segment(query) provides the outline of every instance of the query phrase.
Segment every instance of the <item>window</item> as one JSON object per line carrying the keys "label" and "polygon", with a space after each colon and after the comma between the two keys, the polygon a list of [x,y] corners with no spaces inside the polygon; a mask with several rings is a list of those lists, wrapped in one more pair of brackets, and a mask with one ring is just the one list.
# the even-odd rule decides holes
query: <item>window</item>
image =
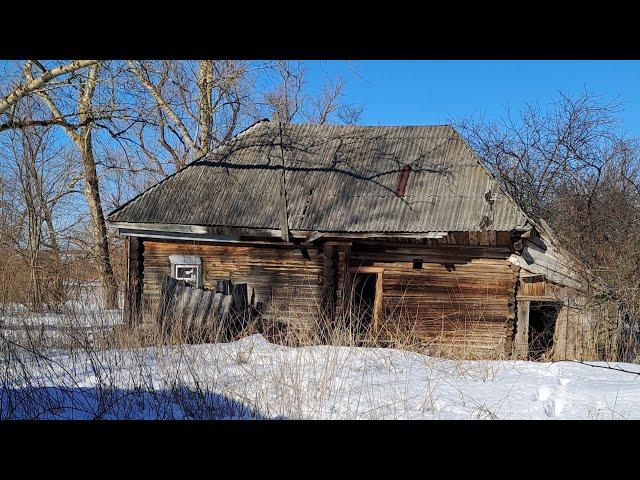
{"label": "window", "polygon": [[199,287],[199,273],[200,265],[175,265],[174,270],[175,272],[173,277],[177,280],[181,280],[185,281],[195,287]]}
{"label": "window", "polygon": [[201,288],[202,282],[202,262],[200,257],[187,255],[172,255],[169,257],[171,264],[171,276],[177,280],[186,282],[196,288]]}
{"label": "window", "polygon": [[412,264],[413,269],[422,269],[423,267],[423,260],[421,259],[414,259],[413,262],[413,266]]}

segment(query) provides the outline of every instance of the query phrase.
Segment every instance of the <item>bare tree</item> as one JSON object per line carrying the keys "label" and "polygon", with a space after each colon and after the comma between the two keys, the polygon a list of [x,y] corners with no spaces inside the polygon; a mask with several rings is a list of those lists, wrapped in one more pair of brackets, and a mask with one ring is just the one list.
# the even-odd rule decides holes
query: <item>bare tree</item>
{"label": "bare tree", "polygon": [[[606,101],[601,97],[586,92],[574,97],[563,95],[547,109],[529,105],[518,115],[507,114],[498,121],[490,122],[476,118],[463,119],[457,123],[463,134],[510,194],[533,216],[546,218],[575,254],[585,262],[610,287],[606,296],[590,300],[610,306],[604,309],[611,318],[605,319],[604,325],[624,325],[628,332],[636,332],[640,323],[640,158],[636,139],[626,136],[620,125],[618,101]],[[633,354],[640,352],[640,338],[631,338]]]}
{"label": "bare tree", "polygon": [[79,60],[49,69],[43,69],[42,74],[36,77],[30,76],[25,84],[21,84],[17,86],[4,97],[0,101],[0,114],[4,112],[18,102],[22,98],[40,90],[55,78],[96,64],[98,60]]}
{"label": "bare tree", "polygon": [[287,122],[293,121],[299,114],[304,101],[303,91],[306,84],[304,79],[305,71],[303,64],[299,62],[281,61],[276,61],[273,67],[275,73],[276,81],[275,87],[271,90],[264,93],[264,100],[271,109],[278,112],[282,121]]}
{"label": "bare tree", "polygon": [[307,92],[306,70],[303,62],[281,61],[276,61],[269,67],[272,73],[274,86],[263,94],[263,100],[269,109],[278,111],[283,121],[290,122],[300,119],[308,123],[322,125],[336,119],[343,123],[352,125],[357,124],[364,108],[359,105],[352,105],[345,102],[345,86],[344,77],[338,76],[325,78],[317,94],[311,94]]}
{"label": "bare tree", "polygon": [[343,77],[337,76],[338,77],[325,79],[318,96],[311,96],[308,101],[309,106],[305,108],[304,118],[310,123],[322,125],[330,121],[333,114],[345,124],[353,125],[357,123],[363,111],[363,107],[344,103],[345,91],[345,85]]}
{"label": "bare tree", "polygon": [[140,83],[152,100],[151,104],[142,102],[137,107],[142,116],[146,115],[145,121],[141,123],[138,133],[140,146],[144,153],[161,168],[162,162],[154,149],[149,146],[147,130],[152,127],[156,133],[155,141],[170,158],[176,169],[183,168],[188,162],[205,154],[214,146],[231,137],[240,122],[239,117],[244,95],[243,89],[247,71],[247,66],[243,62],[201,60],[196,62],[162,61],[158,62],[142,61],[127,61],[130,71]]}
{"label": "bare tree", "polygon": [[619,102],[605,102],[600,98],[586,92],[574,98],[564,95],[548,110],[544,110],[538,105],[527,105],[521,113],[515,116],[509,111],[497,121],[488,122],[483,119],[469,118],[456,122],[472,146],[484,159],[493,172],[498,176],[508,191],[529,213],[548,217],[551,213],[549,209],[557,189],[561,186],[569,187],[578,195],[589,198],[597,187],[604,168],[615,160],[626,147],[621,132],[618,118]]}
{"label": "bare tree", "polygon": [[[62,254],[58,233],[54,220],[54,209],[69,187],[58,169],[66,163],[60,147],[54,145],[52,127],[41,127],[29,126],[12,132],[3,144],[4,167],[4,177],[18,187],[12,190],[11,207],[15,213],[11,224],[4,224],[2,245],[7,245],[7,241],[13,247],[14,257],[22,255],[26,257],[28,262],[29,279],[28,286],[30,308],[35,311],[42,311],[45,305],[56,308],[65,300]],[[37,105],[31,100],[23,101],[17,114],[22,118],[32,118]],[[3,205],[6,214],[9,205]],[[68,173],[65,165],[62,170]],[[17,286],[19,281],[15,279]]]}
{"label": "bare tree", "polygon": [[[89,211],[94,239],[92,249],[93,256],[96,262],[101,280],[104,300],[106,308],[112,309],[117,307],[117,288],[111,263],[107,231],[100,196],[100,189],[92,140],[93,124],[91,120],[93,111],[92,102],[97,85],[100,63],[94,63],[88,70],[87,78],[81,78],[78,82],[77,87],[79,91],[76,108],[79,124],[75,125],[61,120],[65,117],[59,107],[48,92],[39,92],[38,95],[49,109],[54,120],[60,121],[65,132],[79,152],[83,169],[83,176],[84,192]],[[42,70],[43,68],[39,62],[26,62],[24,69],[25,76],[30,80],[33,78],[32,69],[34,65]]]}
{"label": "bare tree", "polygon": [[[2,95],[0,117],[0,134],[11,137],[42,131],[64,130],[69,150],[64,153],[73,162],[65,173],[66,191],[54,193],[28,189],[33,196],[31,202],[42,222],[39,234],[39,245],[60,251],[60,237],[90,250],[100,278],[106,307],[116,307],[116,287],[103,210],[105,205],[121,206],[122,202],[169,174],[202,156],[260,118],[269,117],[277,109],[287,121],[326,123],[337,120],[347,123],[357,123],[361,108],[345,104],[344,81],[339,77],[327,79],[317,94],[306,93],[305,69],[303,62],[210,60],[188,61],[116,61],[102,62],[90,60],[65,63],[49,61],[10,62],[10,75],[4,75],[0,88]],[[58,199],[76,198],[61,208],[67,208],[65,222],[58,222],[42,206],[44,201],[51,211]],[[26,182],[44,180],[42,173],[24,170]],[[86,236],[83,231],[85,203],[87,207],[91,236]],[[17,213],[8,208],[2,215],[10,223]]]}

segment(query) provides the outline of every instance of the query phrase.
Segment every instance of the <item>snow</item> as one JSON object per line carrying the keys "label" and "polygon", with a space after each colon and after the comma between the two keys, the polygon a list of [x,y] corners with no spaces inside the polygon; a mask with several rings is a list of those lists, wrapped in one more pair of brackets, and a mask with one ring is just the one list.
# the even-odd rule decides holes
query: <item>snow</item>
{"label": "snow", "polygon": [[[107,310],[102,307],[103,303],[100,286],[94,283],[86,283],[81,285],[75,285],[70,290],[71,298],[65,302],[60,312],[53,312],[35,313],[31,312],[23,305],[12,304],[3,306],[2,313],[0,317],[0,325],[18,327],[43,327],[52,331],[56,327],[88,327],[101,328],[122,323],[122,313],[121,309]],[[70,311],[74,314],[69,315]]]}
{"label": "snow", "polygon": [[[0,415],[22,418],[298,418],[313,419],[621,419],[640,418],[640,364],[592,362],[588,363],[570,362],[543,363],[505,360],[487,361],[447,360],[395,349],[321,346],[291,348],[270,343],[259,334],[227,343],[66,353],[58,353],[48,362],[33,362],[34,379],[29,385],[5,383],[0,392]],[[48,408],[27,408],[24,397],[40,399]]]}

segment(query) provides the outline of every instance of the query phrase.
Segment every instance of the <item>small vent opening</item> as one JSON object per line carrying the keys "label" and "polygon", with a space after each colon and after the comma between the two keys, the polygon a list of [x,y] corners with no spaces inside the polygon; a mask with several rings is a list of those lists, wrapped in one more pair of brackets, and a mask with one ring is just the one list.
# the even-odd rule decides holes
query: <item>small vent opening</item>
{"label": "small vent opening", "polygon": [[413,262],[413,269],[422,269],[423,265],[423,260],[421,259],[414,259]]}

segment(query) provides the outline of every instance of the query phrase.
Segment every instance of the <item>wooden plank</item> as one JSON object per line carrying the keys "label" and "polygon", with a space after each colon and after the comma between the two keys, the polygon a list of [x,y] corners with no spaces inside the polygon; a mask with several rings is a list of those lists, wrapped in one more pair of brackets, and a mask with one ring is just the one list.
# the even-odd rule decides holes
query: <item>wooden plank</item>
{"label": "wooden plank", "polygon": [[337,296],[338,268],[337,262],[338,257],[336,250],[333,246],[325,245],[323,249],[323,261],[322,284],[321,294],[320,313],[323,329],[322,334],[328,333],[328,329],[333,323],[335,319],[336,302]]}
{"label": "wooden plank", "polygon": [[358,267],[354,266],[350,266],[352,267],[349,267],[349,272],[352,273],[381,273],[385,271],[385,267],[371,266],[362,266]]}
{"label": "wooden plank", "polygon": [[383,284],[383,272],[378,272],[376,275],[376,282],[374,302],[373,315],[373,328],[374,332],[378,332],[383,311],[382,309],[383,305],[383,297],[384,293]]}
{"label": "wooden plank", "polygon": [[569,307],[565,305],[560,308],[557,316],[553,340],[553,360],[563,360],[569,358],[568,353],[568,339],[569,317]]}
{"label": "wooden plank", "polygon": [[559,300],[557,297],[544,295],[545,296],[525,295],[517,295],[516,299],[519,300],[524,300],[542,302],[551,302],[555,303]]}
{"label": "wooden plank", "polygon": [[321,238],[324,234],[323,232],[313,232],[306,238],[305,242],[309,244],[311,244],[315,241]]}
{"label": "wooden plank", "polygon": [[131,326],[141,322],[141,305],[143,292],[144,244],[142,240],[135,237],[127,239],[126,246],[128,254],[127,257],[127,286],[123,312],[125,324]]}
{"label": "wooden plank", "polygon": [[514,351],[514,356],[519,359],[526,359],[528,355],[528,338],[529,322],[530,300],[519,300],[517,303],[518,306],[517,315],[516,334],[513,347]]}

